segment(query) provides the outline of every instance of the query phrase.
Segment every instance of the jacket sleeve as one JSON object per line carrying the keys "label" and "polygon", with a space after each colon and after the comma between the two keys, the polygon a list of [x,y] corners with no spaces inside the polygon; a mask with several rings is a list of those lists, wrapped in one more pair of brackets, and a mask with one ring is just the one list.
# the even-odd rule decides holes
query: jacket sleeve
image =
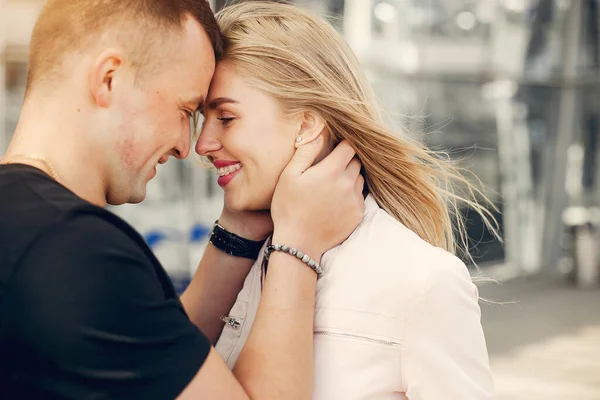
{"label": "jacket sleeve", "polygon": [[493,398],[492,378],[484,335],[480,320],[481,312],[478,303],[478,293],[464,264],[455,257],[448,256],[443,264],[436,266],[424,290],[415,302],[407,322],[405,335],[401,369],[403,388],[409,400],[485,400]]}

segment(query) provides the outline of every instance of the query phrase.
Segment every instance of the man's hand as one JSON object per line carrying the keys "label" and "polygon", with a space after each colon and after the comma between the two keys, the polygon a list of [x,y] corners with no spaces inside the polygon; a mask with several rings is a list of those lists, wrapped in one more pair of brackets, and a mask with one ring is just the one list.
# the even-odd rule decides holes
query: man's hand
{"label": "man's hand", "polygon": [[360,174],[361,164],[355,157],[355,152],[347,141],[342,142],[324,159],[316,165],[311,167],[324,145],[323,137],[319,137],[313,142],[300,146],[279,179],[273,199],[271,213],[275,228],[273,241],[294,246],[318,260],[324,252],[340,244],[353,232],[363,218],[364,210],[364,199],[362,193],[365,181]]}

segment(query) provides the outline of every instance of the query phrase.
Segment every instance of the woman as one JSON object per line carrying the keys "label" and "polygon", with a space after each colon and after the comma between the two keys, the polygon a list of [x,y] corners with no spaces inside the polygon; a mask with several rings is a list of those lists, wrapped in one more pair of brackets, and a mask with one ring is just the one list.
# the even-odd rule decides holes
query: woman
{"label": "woman", "polygon": [[[486,214],[481,206],[454,193],[452,183],[464,185],[470,195],[476,192],[449,162],[415,142],[393,135],[384,123],[377,102],[359,64],[339,34],[324,21],[295,6],[271,3],[249,2],[227,7],[217,17],[228,43],[223,59],[218,63],[204,111],[205,121],[195,150],[217,166],[218,182],[224,189],[226,206],[237,211],[269,210],[278,178],[297,146],[321,145],[323,157],[344,138],[353,145],[363,166],[366,183],[365,215],[361,224],[343,244],[325,254],[320,261],[323,272],[317,287],[314,337],[315,399],[386,399],[459,400],[492,398],[492,384],[476,289],[464,264],[452,254],[456,251],[452,220],[458,218],[457,203],[464,202]],[[267,272],[265,254],[259,255],[229,316],[223,318],[227,323],[216,347],[232,369],[246,340],[260,299],[262,280]]]}

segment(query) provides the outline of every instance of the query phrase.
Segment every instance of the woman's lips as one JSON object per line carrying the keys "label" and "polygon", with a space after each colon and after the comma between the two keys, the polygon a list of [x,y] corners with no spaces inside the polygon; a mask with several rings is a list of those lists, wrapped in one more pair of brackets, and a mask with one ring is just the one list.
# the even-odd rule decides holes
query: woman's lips
{"label": "woman's lips", "polygon": [[225,187],[240,171],[242,167],[241,163],[239,161],[225,160],[214,160],[213,164],[217,169],[218,183],[221,187]]}
{"label": "woman's lips", "polygon": [[[241,164],[236,164],[234,166],[226,167],[218,170],[218,171],[222,171],[217,173],[220,175],[217,181],[219,185],[219,186],[224,187],[231,182],[232,179],[241,172],[242,169]],[[239,167],[235,166],[239,165]],[[223,175],[220,174],[223,173]]]}

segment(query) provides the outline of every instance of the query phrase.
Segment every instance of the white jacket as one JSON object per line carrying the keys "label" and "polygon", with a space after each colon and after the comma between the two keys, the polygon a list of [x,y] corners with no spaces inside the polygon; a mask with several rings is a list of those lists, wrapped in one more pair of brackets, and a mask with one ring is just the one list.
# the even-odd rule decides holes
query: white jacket
{"label": "white jacket", "polygon": [[[478,400],[492,399],[492,382],[487,351],[481,324],[477,291],[464,264],[452,254],[428,244],[380,208],[372,197],[367,196],[365,215],[360,225],[344,243],[325,254],[322,260],[324,273],[317,286],[314,336],[315,366],[315,385],[313,399],[324,400],[345,399]],[[248,336],[260,299],[263,275],[262,254],[252,268],[229,316],[216,348],[231,369],[234,365]]]}

